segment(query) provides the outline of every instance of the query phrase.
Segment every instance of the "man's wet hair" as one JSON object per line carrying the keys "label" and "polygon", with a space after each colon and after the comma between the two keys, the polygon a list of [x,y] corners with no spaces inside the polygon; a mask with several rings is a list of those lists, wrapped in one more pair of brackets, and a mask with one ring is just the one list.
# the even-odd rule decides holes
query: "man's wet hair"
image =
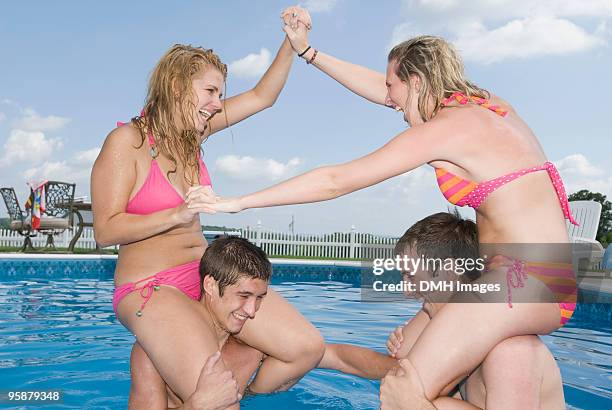
{"label": "man's wet hair", "polygon": [[242,278],[254,278],[263,280],[269,283],[272,272],[272,266],[265,252],[259,247],[240,237],[222,237],[215,240],[207,248],[201,260],[199,269],[202,295],[204,295],[203,283],[204,279],[207,275],[211,275],[216,281],[218,285],[220,296],[222,296],[226,287],[235,284]]}
{"label": "man's wet hair", "polygon": [[[411,250],[419,257],[431,258],[444,260],[449,258],[454,259],[470,259],[475,260],[479,258],[478,234],[476,224],[471,220],[462,218],[456,209],[454,213],[442,212],[431,215],[415,223],[404,233],[395,246],[395,255],[407,255]],[[479,278],[481,272],[475,268],[465,272],[463,276],[469,281]],[[430,272],[433,276],[437,276],[437,272]]]}

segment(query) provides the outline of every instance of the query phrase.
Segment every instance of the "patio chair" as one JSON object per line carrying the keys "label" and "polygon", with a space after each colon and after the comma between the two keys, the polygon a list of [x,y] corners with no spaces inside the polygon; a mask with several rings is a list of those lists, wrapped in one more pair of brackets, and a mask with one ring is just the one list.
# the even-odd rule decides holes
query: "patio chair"
{"label": "patio chair", "polygon": [[573,225],[566,221],[570,241],[574,244],[574,257],[578,262],[579,269],[587,269],[601,262],[604,254],[604,249],[600,243],[596,240],[596,236],[598,228],[602,207],[600,203],[593,201],[573,201],[569,203],[571,212],[580,226]]}
{"label": "patio chair", "polygon": [[36,235],[31,226],[31,222],[29,217],[29,213],[22,210],[16,195],[15,190],[11,187],[2,187],[0,191],[7,209],[10,223],[9,227],[11,231],[15,231],[24,237],[24,241],[20,251],[21,252],[28,250],[34,250],[31,238]]}
{"label": "patio chair", "polygon": [[47,240],[45,246],[50,248],[55,249],[54,235],[58,235],[72,226],[72,206],[74,202],[74,197],[76,184],[57,181],[48,181],[45,185],[46,197],[45,195],[46,204],[46,208],[40,222],[39,232],[47,235]]}

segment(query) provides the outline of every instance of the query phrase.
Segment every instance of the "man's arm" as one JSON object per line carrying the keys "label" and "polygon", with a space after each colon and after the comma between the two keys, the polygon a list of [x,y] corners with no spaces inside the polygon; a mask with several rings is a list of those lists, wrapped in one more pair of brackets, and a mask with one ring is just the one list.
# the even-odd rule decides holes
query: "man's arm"
{"label": "man's arm", "polygon": [[345,344],[326,344],[325,354],[317,367],[337,370],[347,374],[351,374],[370,379],[380,379],[386,375],[390,369],[397,365],[397,360],[391,357],[363,347]]}
{"label": "man's arm", "polygon": [[221,356],[221,352],[216,352],[208,358],[203,368],[198,380],[196,390],[179,409],[184,410],[209,410],[234,409],[239,409],[239,402],[242,396],[239,392],[237,383],[230,370],[224,370],[220,360]]}
{"label": "man's arm", "polygon": [[429,321],[429,317],[422,309],[409,322],[400,328],[400,337],[389,341],[387,344],[389,350],[395,357],[384,355],[369,349],[351,345],[343,344],[326,344],[326,349],[323,358],[317,367],[332,369],[370,379],[380,379],[386,375],[388,371],[397,365],[397,359],[405,357]]}

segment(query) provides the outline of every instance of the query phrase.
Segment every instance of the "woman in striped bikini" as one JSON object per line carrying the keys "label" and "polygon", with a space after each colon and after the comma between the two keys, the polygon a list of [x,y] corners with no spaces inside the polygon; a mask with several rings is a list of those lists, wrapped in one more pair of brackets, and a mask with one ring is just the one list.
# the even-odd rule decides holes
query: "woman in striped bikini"
{"label": "woman in striped bikini", "polygon": [[[422,36],[403,42],[390,51],[386,75],[338,59],[317,50],[309,45],[306,33],[297,33],[285,28],[294,50],[301,57],[357,94],[373,102],[403,111],[405,120],[412,126],[371,154],[344,164],[319,168],[261,191],[241,197],[212,201],[199,195],[196,189],[188,199],[189,206],[203,212],[238,212],[246,209],[329,200],[378,183],[426,164],[433,167],[443,194],[453,205],[473,207],[476,211],[480,247],[491,257],[484,279],[502,284],[503,296],[493,300],[501,303],[453,303],[446,305],[428,324],[406,358],[419,380],[392,394],[408,397],[420,394],[430,401],[448,393],[450,387],[470,373],[498,343],[513,336],[551,333],[568,321],[575,307],[576,288],[565,218],[575,223],[570,213],[564,188],[555,166],[548,161],[535,135],[507,102],[470,82],[464,76],[462,62],[451,45],[438,37]],[[548,246],[527,246],[516,252],[514,247],[497,244],[561,244]],[[383,408],[391,401],[390,392],[382,390]],[[481,297],[465,295],[470,302],[480,301]]]}

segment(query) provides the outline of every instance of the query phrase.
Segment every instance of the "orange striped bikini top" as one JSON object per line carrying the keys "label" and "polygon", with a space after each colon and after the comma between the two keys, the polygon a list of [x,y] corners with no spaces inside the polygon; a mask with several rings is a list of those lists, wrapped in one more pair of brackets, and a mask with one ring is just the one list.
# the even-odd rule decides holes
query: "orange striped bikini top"
{"label": "orange striped bikini top", "polygon": [[[437,182],[442,193],[449,202],[460,207],[467,206],[477,209],[486,199],[490,194],[498,188],[524,175],[534,172],[545,170],[548,172],[558,197],[564,215],[573,225],[578,225],[572,216],[570,211],[566,193],[560,176],[556,168],[553,163],[547,161],[542,165],[530,168],[520,170],[486,181],[478,183],[458,177],[450,172],[443,168],[435,168]],[[467,97],[460,93],[456,92],[443,101],[442,106],[448,106],[452,101],[456,101],[463,105],[472,102],[491,110],[503,117],[507,115],[507,111],[496,105],[490,104],[488,100],[474,96]]]}

